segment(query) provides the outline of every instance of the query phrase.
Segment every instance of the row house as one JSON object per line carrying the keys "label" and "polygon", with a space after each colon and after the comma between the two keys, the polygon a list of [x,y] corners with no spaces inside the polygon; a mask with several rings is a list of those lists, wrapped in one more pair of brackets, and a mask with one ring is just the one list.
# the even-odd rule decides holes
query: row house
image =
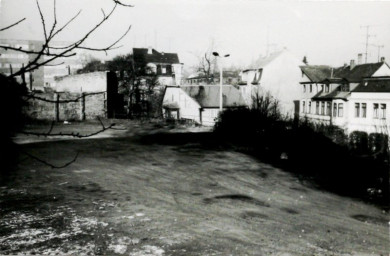
{"label": "row house", "polygon": [[386,110],[390,105],[390,93],[388,85],[390,76],[390,68],[382,58],[381,62],[355,65],[354,61],[347,65],[338,68],[334,68],[327,66],[319,66],[307,65],[301,67],[302,73],[301,87],[303,95],[300,101],[299,117],[308,119],[319,123],[335,125],[349,132],[356,131],[379,132],[390,118]]}

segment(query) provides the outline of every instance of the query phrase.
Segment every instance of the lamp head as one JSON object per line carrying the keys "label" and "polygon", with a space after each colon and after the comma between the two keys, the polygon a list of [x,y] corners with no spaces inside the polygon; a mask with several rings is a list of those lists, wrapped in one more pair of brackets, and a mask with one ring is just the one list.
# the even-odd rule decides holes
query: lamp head
{"label": "lamp head", "polygon": [[216,52],[211,53],[215,56],[219,56],[220,55]]}
{"label": "lamp head", "polygon": [[223,57],[229,57],[230,55],[231,54],[227,54]]}

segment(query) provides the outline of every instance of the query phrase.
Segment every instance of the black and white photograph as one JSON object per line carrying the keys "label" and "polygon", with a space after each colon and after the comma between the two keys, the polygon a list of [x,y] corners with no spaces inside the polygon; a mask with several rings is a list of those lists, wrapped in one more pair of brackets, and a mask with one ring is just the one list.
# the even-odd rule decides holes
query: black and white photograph
{"label": "black and white photograph", "polygon": [[390,52],[390,1],[368,0],[109,0],[0,0],[0,86],[2,90],[0,142],[1,147],[0,178],[0,255],[34,255],[183,256],[383,256],[390,255],[390,112]]}

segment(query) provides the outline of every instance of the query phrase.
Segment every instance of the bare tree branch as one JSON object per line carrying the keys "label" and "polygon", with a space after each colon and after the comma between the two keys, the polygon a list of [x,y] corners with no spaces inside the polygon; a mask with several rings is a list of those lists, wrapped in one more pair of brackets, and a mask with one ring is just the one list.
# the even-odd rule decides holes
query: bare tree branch
{"label": "bare tree branch", "polygon": [[45,19],[39,4],[38,0],[36,0],[37,7],[40,15],[43,28],[44,36],[46,41],[48,41],[48,37],[46,29]]}
{"label": "bare tree branch", "polygon": [[25,18],[22,19],[6,27],[2,28],[0,28],[0,32],[11,28],[17,25],[27,19]]}
{"label": "bare tree branch", "polygon": [[112,44],[107,47],[103,48],[97,48],[83,47],[81,46],[76,48],[81,49],[96,51],[102,51],[107,52],[108,50],[117,49],[123,46],[121,45],[122,46],[113,47],[127,35],[131,28],[131,25],[130,25],[123,35],[116,41]]}
{"label": "bare tree branch", "polygon": [[[57,30],[55,30],[56,24],[56,13],[55,16],[55,20],[49,35],[47,34],[45,20],[42,12],[40,8],[38,0],[36,0],[38,8],[40,14],[45,36],[46,39],[40,51],[35,53],[36,54],[35,58],[31,61],[29,61],[27,65],[16,72],[10,75],[10,77],[15,77],[27,72],[34,70],[51,62],[60,57],[64,57],[70,55],[69,53],[76,49],[82,49],[94,51],[102,51],[107,52],[108,50],[117,49],[116,44],[127,35],[131,27],[131,25],[122,36],[112,44],[106,47],[102,48],[94,48],[83,46],[82,45],[93,32],[94,32],[104,23],[110,18],[119,3],[115,2],[114,6],[108,14],[103,13],[103,19],[98,23],[91,29],[80,39],[73,43],[67,46],[63,47],[53,47],[49,45],[54,37],[71,23],[80,13],[78,13],[65,24],[64,26]],[[57,54],[50,54],[49,49],[58,49],[63,51]],[[51,58],[43,61],[39,61],[42,56],[50,56]]]}
{"label": "bare tree branch", "polygon": [[119,5],[127,7],[134,7],[134,5],[125,4],[123,3],[119,0],[113,0],[113,2]]}
{"label": "bare tree branch", "polygon": [[78,138],[87,138],[101,133],[109,129],[110,129],[116,125],[115,123],[110,124],[109,126],[105,127],[103,123],[98,116],[98,119],[100,122],[102,126],[103,127],[99,130],[95,132],[84,135],[79,133],[80,132],[62,133],[63,132],[55,133],[51,133],[51,131],[50,129],[50,133],[43,133],[20,131],[21,134],[38,136],[38,137],[42,136],[45,137],[62,136],[66,136]]}
{"label": "bare tree branch", "polygon": [[76,55],[76,53],[67,54],[65,55],[59,54],[45,53],[41,53],[41,51],[37,52],[39,51],[25,50],[21,48],[23,47],[15,48],[17,47],[5,46],[0,45],[0,48],[7,50],[17,51],[20,52],[28,54],[41,54],[43,56],[50,56],[67,57],[71,57]]}
{"label": "bare tree branch", "polygon": [[25,100],[34,99],[46,102],[53,103],[66,103],[77,102],[82,98],[86,96],[88,96],[100,94],[106,93],[106,91],[101,91],[103,92],[86,93],[81,96],[78,97],[73,99],[67,100],[52,100],[36,96],[34,95],[36,94],[32,94],[25,96],[23,96],[27,99]]}

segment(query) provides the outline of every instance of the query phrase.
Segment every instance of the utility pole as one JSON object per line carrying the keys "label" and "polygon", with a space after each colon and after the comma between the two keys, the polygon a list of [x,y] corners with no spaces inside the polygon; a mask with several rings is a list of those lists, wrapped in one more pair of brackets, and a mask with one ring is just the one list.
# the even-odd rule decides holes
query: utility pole
{"label": "utility pole", "polygon": [[365,46],[366,44],[365,55],[365,63],[367,63],[368,52],[369,40],[370,37],[375,37],[376,35],[369,34],[369,27],[370,29],[371,25],[363,25],[365,26],[360,26],[360,28],[366,28],[366,41]]}

